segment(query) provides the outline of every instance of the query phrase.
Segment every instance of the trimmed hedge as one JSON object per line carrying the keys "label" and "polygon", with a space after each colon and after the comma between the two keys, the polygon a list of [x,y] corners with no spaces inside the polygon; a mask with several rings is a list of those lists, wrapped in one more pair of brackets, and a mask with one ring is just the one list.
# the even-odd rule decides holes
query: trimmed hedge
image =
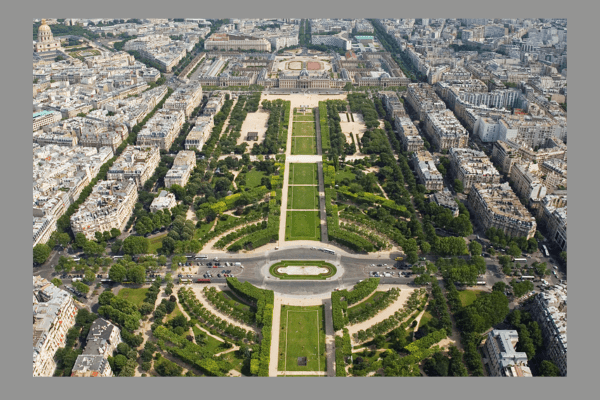
{"label": "trimmed hedge", "polygon": [[420,339],[413,342],[406,346],[405,347],[411,354],[415,353],[420,350],[428,349],[429,348],[436,343],[440,342],[442,340],[448,336],[446,330],[442,328],[442,329],[433,332]]}

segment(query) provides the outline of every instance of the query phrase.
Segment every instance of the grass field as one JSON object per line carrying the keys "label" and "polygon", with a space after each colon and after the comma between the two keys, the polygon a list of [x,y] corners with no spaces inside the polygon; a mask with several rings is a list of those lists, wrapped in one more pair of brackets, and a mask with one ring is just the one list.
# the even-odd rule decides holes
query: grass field
{"label": "grass field", "polygon": [[140,288],[136,289],[130,288],[123,288],[118,291],[117,297],[123,298],[132,302],[138,306],[142,304],[146,296],[148,288]]}
{"label": "grass field", "polygon": [[426,310],[421,318],[418,328],[420,328],[427,325],[433,318],[429,311]]}
{"label": "grass field", "polygon": [[385,295],[385,292],[379,291],[374,291],[366,300],[355,306],[351,307],[350,306],[347,310],[348,315],[356,314],[360,313],[363,309],[367,308],[372,307],[373,303],[374,303],[383,296]]}
{"label": "grass field", "polygon": [[292,137],[292,148],[291,155],[317,155],[316,148],[316,141],[315,137]]}
{"label": "grass field", "polygon": [[149,238],[149,242],[148,251],[151,254],[156,254],[158,249],[162,247],[162,243],[163,239],[167,237],[167,233],[165,233],[152,238]]}
{"label": "grass field", "polygon": [[313,121],[313,123],[305,122],[294,122],[293,125],[293,129],[292,136],[315,136],[315,125]]}
{"label": "grass field", "polygon": [[179,307],[179,304],[177,304],[173,311],[165,317],[165,322],[167,322],[176,317],[179,315],[182,315],[182,313]]}
{"label": "grass field", "polygon": [[308,184],[317,185],[317,164],[292,163],[290,166],[290,185]]}
{"label": "grass field", "polygon": [[215,220],[214,220],[207,224],[203,224],[200,228],[195,229],[193,240],[198,240],[202,238],[212,227],[215,223]]}
{"label": "grass field", "polygon": [[[324,280],[329,277],[334,276],[337,271],[336,267],[332,264],[321,261],[283,261],[272,265],[269,269],[269,272],[274,276],[284,280]],[[287,266],[311,266],[324,267],[329,269],[328,273],[320,275],[294,275],[280,274],[277,272],[277,268]]]}
{"label": "grass field", "polygon": [[335,175],[335,180],[336,184],[337,184],[346,178],[350,180],[351,182],[355,180],[356,177],[354,173],[352,168],[348,167],[346,167],[342,170],[338,170]]}
{"label": "grass field", "polygon": [[319,216],[319,211],[288,211],[286,219],[286,240],[313,240],[320,241],[321,239],[320,221]]}
{"label": "grass field", "polygon": [[293,122],[299,122],[306,121],[304,122],[314,121],[314,116],[311,114],[304,115],[300,114],[296,114],[295,113]]}
{"label": "grass field", "polygon": [[259,171],[255,169],[253,169],[247,173],[246,174],[246,187],[248,187],[252,188],[260,186],[261,180],[264,176],[266,176],[264,171]]}
{"label": "grass field", "polygon": [[476,290],[461,290],[463,291],[459,291],[459,297],[461,301],[462,306],[465,307],[471,304],[472,303],[481,295],[482,291]]}
{"label": "grass field", "polygon": [[227,291],[219,291],[218,294],[221,298],[229,304],[232,309],[237,309],[241,311],[250,311],[251,307],[250,306],[246,304],[241,302],[235,295],[233,295],[231,291],[225,290]]}
{"label": "grass field", "polygon": [[217,353],[224,350],[224,349],[220,347],[223,342],[219,341],[213,337],[209,336],[203,331],[198,328],[195,325],[191,327],[193,331],[195,336],[199,335],[203,336],[207,339],[206,340],[203,346],[204,347],[209,351],[213,353]]}
{"label": "grass field", "polygon": [[318,200],[318,194],[316,186],[290,186],[288,192],[288,209],[318,209],[319,205]]}
{"label": "grass field", "polygon": [[[290,306],[283,305],[281,308],[281,325],[278,364],[278,370],[283,372],[288,371],[326,371],[325,343],[325,335],[323,313],[323,306],[304,307]],[[298,357],[307,357],[307,366],[298,366]]]}

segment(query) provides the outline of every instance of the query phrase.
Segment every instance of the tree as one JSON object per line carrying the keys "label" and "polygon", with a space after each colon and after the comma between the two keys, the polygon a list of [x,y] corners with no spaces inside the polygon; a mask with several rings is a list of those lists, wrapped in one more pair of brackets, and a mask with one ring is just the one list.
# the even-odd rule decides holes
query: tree
{"label": "tree", "polygon": [[497,281],[492,287],[492,290],[495,291],[499,291],[503,293],[505,292],[507,286],[505,282],[501,281]]}
{"label": "tree", "polygon": [[92,283],[96,278],[96,277],[93,271],[89,269],[88,268],[85,272],[84,277],[84,281],[85,279],[86,283]]}
{"label": "tree", "polygon": [[540,365],[540,376],[549,377],[556,377],[561,375],[560,373],[560,369],[551,361],[547,360],[543,360]]}
{"label": "tree", "polygon": [[73,287],[80,292],[84,294],[87,294],[89,291],[89,286],[84,284],[84,283],[77,281],[76,282],[72,282]]}
{"label": "tree", "polygon": [[418,255],[416,251],[409,251],[405,254],[407,254],[406,261],[409,264],[413,264],[417,262],[418,260]]}
{"label": "tree", "polygon": [[137,284],[141,284],[145,282],[146,278],[146,271],[143,265],[137,265],[133,267],[128,268],[126,274],[127,276],[127,280],[133,282]]}
{"label": "tree", "polygon": [[62,281],[58,278],[55,278],[51,280],[51,283],[58,287],[62,285]]}
{"label": "tree", "polygon": [[77,233],[75,236],[75,246],[78,248],[82,249],[84,245],[87,241],[87,239],[83,233]]}
{"label": "tree", "polygon": [[103,254],[105,249],[103,245],[99,243],[97,243],[93,241],[88,241],[84,243],[83,248],[84,253],[88,256],[98,256]]}
{"label": "tree", "polygon": [[508,254],[512,255],[514,257],[520,257],[522,254],[521,250],[517,244],[513,242],[512,244],[511,242],[508,252]]}
{"label": "tree", "polygon": [[33,261],[37,264],[41,264],[45,263],[49,256],[51,252],[51,248],[47,245],[42,243],[38,243],[33,249]]}
{"label": "tree", "polygon": [[474,240],[469,243],[469,249],[471,253],[471,255],[481,255],[482,251],[482,247],[481,244]]}
{"label": "tree", "polygon": [[160,255],[157,260],[158,265],[165,266],[167,262],[167,259],[165,255]]}
{"label": "tree", "polygon": [[533,264],[536,274],[542,277],[548,274],[547,266],[546,262],[542,262],[544,263],[537,263]]}
{"label": "tree", "polygon": [[559,256],[564,263],[566,264],[567,262],[567,253],[566,251],[562,251]]}
{"label": "tree", "polygon": [[107,290],[100,294],[98,298],[98,302],[100,306],[106,305],[110,305],[110,301],[116,296],[109,290]]}
{"label": "tree", "polygon": [[463,193],[463,189],[464,190],[462,181],[458,180],[460,179],[455,179],[454,182],[454,190],[458,193]]}
{"label": "tree", "polygon": [[146,254],[148,251],[149,242],[148,239],[140,236],[129,236],[124,240],[123,245],[123,249],[124,253],[132,255],[137,254]]}
{"label": "tree", "polygon": [[117,238],[111,247],[111,253],[116,254],[119,252],[123,244],[123,241]]}
{"label": "tree", "polygon": [[114,239],[121,235],[121,231],[115,228],[112,228],[110,231],[110,235],[112,239]]}
{"label": "tree", "polygon": [[513,289],[513,292],[515,297],[519,298],[528,293],[534,289],[534,284],[530,281],[525,281],[517,282],[514,278],[510,283]]}
{"label": "tree", "polygon": [[109,274],[109,278],[113,281],[119,283],[123,282],[127,274],[126,268],[123,265],[119,264],[114,264],[110,269]]}

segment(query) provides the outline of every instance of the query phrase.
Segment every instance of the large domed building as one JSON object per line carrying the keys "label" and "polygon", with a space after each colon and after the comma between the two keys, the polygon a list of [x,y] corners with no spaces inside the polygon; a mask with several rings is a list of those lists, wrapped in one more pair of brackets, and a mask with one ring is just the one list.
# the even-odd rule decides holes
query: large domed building
{"label": "large domed building", "polygon": [[62,49],[60,40],[54,39],[50,27],[46,24],[46,20],[42,19],[41,25],[38,29],[38,39],[34,46],[34,51],[37,53],[52,51],[60,50]]}

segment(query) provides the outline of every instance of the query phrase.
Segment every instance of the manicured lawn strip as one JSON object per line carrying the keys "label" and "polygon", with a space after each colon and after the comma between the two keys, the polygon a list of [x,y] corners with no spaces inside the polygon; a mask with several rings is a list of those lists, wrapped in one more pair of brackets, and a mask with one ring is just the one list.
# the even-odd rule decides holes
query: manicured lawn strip
{"label": "manicured lawn strip", "polygon": [[422,316],[418,327],[417,329],[427,325],[427,323],[433,319],[433,317],[430,313],[429,311],[425,311]]}
{"label": "manicured lawn strip", "polygon": [[212,227],[215,223],[216,220],[214,220],[207,224],[204,224],[199,228],[196,229],[194,233],[194,240],[200,240]]}
{"label": "manicured lawn strip", "polygon": [[238,309],[242,311],[250,311],[251,307],[248,305],[242,302],[234,295],[233,295],[231,291],[227,290],[223,291],[218,291],[218,296],[222,297],[224,301],[228,302],[232,307]]}
{"label": "manicured lawn strip", "polygon": [[[281,323],[278,370],[282,371],[326,371],[325,345],[325,336],[322,306],[302,307],[281,305]],[[298,357],[307,357],[307,366],[299,366],[297,361]]]}
{"label": "manicured lawn strip", "polygon": [[[321,261],[282,261],[271,266],[269,270],[272,275],[279,278],[283,280],[324,280],[329,277],[334,276],[337,270],[332,264]],[[329,272],[319,275],[295,275],[279,274],[276,270],[280,267],[286,267],[289,266],[311,266],[324,267],[329,269]]]}
{"label": "manicured lawn strip", "polygon": [[318,209],[318,197],[317,186],[290,186],[288,193],[288,209]]}
{"label": "manicured lawn strip", "polygon": [[286,240],[315,240],[319,241],[321,238],[319,211],[288,211],[286,221]]}
{"label": "manicured lawn strip", "polygon": [[481,295],[482,291],[474,290],[461,290],[463,291],[459,291],[459,297],[461,301],[462,306],[465,307],[471,304],[472,303]]}
{"label": "manicured lawn strip", "polygon": [[227,350],[220,347],[223,342],[219,341],[216,339],[210,336],[205,332],[200,329],[194,325],[192,327],[195,336],[204,336],[206,341],[203,345],[206,349],[213,353],[218,353],[221,351]]}
{"label": "manicured lawn strip", "polygon": [[317,184],[317,164],[301,163],[291,163],[290,166],[290,185],[309,184]]}
{"label": "manicured lawn strip", "polygon": [[123,288],[118,291],[117,297],[123,298],[132,302],[139,307],[141,305],[146,297],[146,294],[149,288],[136,288],[138,289],[130,288]]}
{"label": "manicured lawn strip", "polygon": [[303,122],[293,122],[293,129],[292,136],[315,136],[316,131],[315,130],[315,125],[313,121],[313,123]]}
{"label": "manicured lawn strip", "polygon": [[166,316],[166,320],[165,321],[167,322],[176,317],[179,315],[182,315],[182,313],[179,307],[179,304],[177,304],[177,305],[171,313]]}
{"label": "manicured lawn strip", "polygon": [[347,313],[349,314],[353,313],[357,313],[363,309],[372,305],[374,302],[385,294],[385,292],[379,291],[375,291],[364,301],[357,305],[352,307],[347,308]]}
{"label": "manicured lawn strip", "polygon": [[165,233],[152,238],[147,239],[149,243],[148,250],[149,254],[157,254],[157,250],[162,247],[162,243],[163,239],[167,237],[167,233]]}
{"label": "manicured lawn strip", "polygon": [[261,186],[261,181],[262,177],[266,176],[264,171],[259,171],[256,169],[252,169],[252,170],[246,173],[246,187],[254,188],[255,187]]}
{"label": "manicured lawn strip", "polygon": [[338,170],[335,174],[335,180],[336,184],[340,182],[344,179],[347,178],[352,182],[355,180],[356,176],[353,171],[353,168],[347,167],[346,167],[342,170]]}
{"label": "manicured lawn strip", "polygon": [[293,122],[301,122],[305,121],[307,122],[314,121],[314,117],[311,113],[311,115],[306,115],[304,116],[300,114],[296,114],[295,113]]}
{"label": "manicured lawn strip", "polygon": [[314,137],[294,137],[292,140],[292,155],[316,155],[316,142]]}

